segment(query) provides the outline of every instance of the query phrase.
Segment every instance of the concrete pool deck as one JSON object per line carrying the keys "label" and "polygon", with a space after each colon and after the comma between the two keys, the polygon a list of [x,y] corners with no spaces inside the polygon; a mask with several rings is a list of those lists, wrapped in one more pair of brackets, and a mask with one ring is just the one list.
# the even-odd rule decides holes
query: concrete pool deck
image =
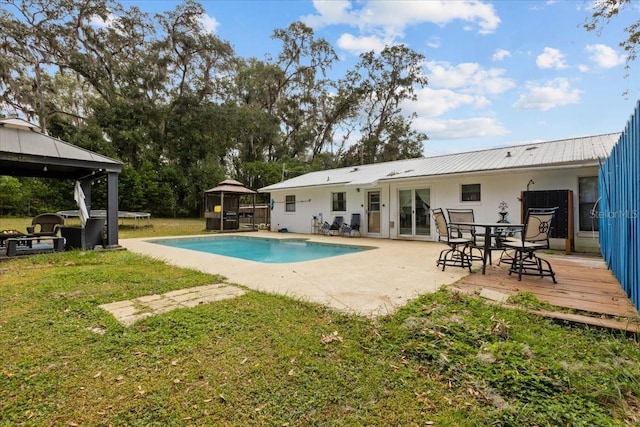
{"label": "concrete pool deck", "polygon": [[[333,309],[369,316],[377,316],[389,314],[419,295],[435,291],[443,285],[453,283],[470,273],[462,268],[448,267],[444,272],[436,266],[437,256],[446,245],[430,242],[411,241],[268,232],[262,231],[249,233],[224,233],[216,236],[237,236],[282,239],[306,239],[310,241],[345,245],[366,246],[374,249],[324,259],[294,263],[268,264],[160,245],[151,242],[169,238],[120,239],[120,245],[133,252],[164,260],[170,264],[226,277],[229,283],[241,285],[253,290],[285,295],[298,299],[323,304]],[[210,234],[204,236],[216,238]]]}

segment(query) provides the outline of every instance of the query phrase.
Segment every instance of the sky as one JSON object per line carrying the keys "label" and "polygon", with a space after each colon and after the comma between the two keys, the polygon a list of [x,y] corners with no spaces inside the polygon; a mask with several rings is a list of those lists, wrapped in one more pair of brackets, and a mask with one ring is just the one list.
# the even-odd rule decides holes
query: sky
{"label": "sky", "polygon": [[[233,46],[237,55],[261,59],[278,53],[281,45],[271,38],[274,29],[288,27],[292,22],[301,21],[313,28],[315,36],[327,40],[339,54],[340,62],[334,68],[335,77],[340,77],[357,62],[359,53],[372,50],[381,51],[385,45],[404,44],[425,56],[423,68],[429,85],[417,91],[418,101],[404,104],[403,111],[418,114],[413,121],[414,128],[430,137],[424,144],[424,155],[429,156],[622,131],[634,109],[640,93],[640,61],[632,62],[629,70],[625,70],[626,54],[618,44],[626,38],[624,28],[640,18],[640,1],[597,31],[588,32],[582,27],[590,18],[592,1],[583,0],[539,1],[513,0],[492,1],[370,0],[281,0],[200,0],[207,13],[201,24]],[[131,0],[122,2],[126,6],[136,5],[146,12],[174,10],[179,1]]]}

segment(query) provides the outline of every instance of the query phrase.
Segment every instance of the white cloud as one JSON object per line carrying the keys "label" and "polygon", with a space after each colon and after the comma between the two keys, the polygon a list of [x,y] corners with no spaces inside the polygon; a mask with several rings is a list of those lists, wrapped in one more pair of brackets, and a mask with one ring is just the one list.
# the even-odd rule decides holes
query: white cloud
{"label": "white cloud", "polygon": [[[308,15],[302,18],[303,22],[314,28],[318,28],[333,25],[350,25],[356,27],[365,32],[383,32],[386,37],[403,37],[404,30],[407,26],[425,23],[431,23],[443,26],[457,20],[473,24],[472,28],[478,28],[478,32],[482,34],[494,33],[501,21],[496,12],[493,5],[477,1],[416,1],[412,0],[380,1],[371,0],[359,2],[353,2],[345,0],[314,0],[313,4],[318,14]],[[357,9],[352,7],[357,4],[363,6]]]}
{"label": "white cloud", "polygon": [[546,111],[550,109],[571,104],[577,104],[580,100],[582,91],[572,88],[569,81],[564,78],[558,78],[541,85],[533,82],[526,83],[527,93],[521,95],[518,101],[514,104],[514,108],[521,109],[537,109],[542,111]]}
{"label": "white cloud", "polygon": [[497,49],[492,56],[492,61],[496,62],[504,60],[506,57],[510,57],[511,53],[507,50],[503,49]]}
{"label": "white cloud", "polygon": [[425,133],[431,139],[450,139],[473,138],[502,136],[510,133],[507,129],[494,119],[487,117],[479,117],[477,118],[450,120],[437,120],[421,118],[415,119],[413,123],[415,128],[419,131]]}
{"label": "white cloud", "polygon": [[346,50],[356,55],[366,52],[372,51],[379,52],[383,50],[387,43],[377,37],[356,37],[347,33],[342,35],[341,35],[337,41],[337,45],[342,49]]}
{"label": "white cloud", "polygon": [[430,85],[436,87],[452,89],[459,89],[467,92],[482,93],[492,95],[496,95],[502,93],[515,87],[515,82],[511,79],[503,77],[505,69],[493,68],[486,69],[477,63],[463,63],[453,66],[450,63],[442,61],[430,61],[425,64]]}
{"label": "white cloud", "polygon": [[552,68],[557,69],[562,69],[568,67],[564,61],[564,56],[560,50],[553,48],[545,47],[543,53],[537,56],[536,61],[537,66],[542,69],[548,69]]}
{"label": "white cloud", "polygon": [[204,14],[199,17],[199,19],[200,23],[206,33],[215,34],[217,29],[220,24],[215,18],[208,15]]}
{"label": "white cloud", "polygon": [[585,73],[590,71],[590,67],[589,66],[584,64],[580,64],[579,66],[578,64],[578,70],[581,72]]}
{"label": "white cloud", "polygon": [[622,54],[620,54],[610,47],[603,44],[594,44],[585,46],[585,51],[590,54],[589,58],[601,68],[612,68],[624,64],[626,61],[626,57]]}
{"label": "white cloud", "polygon": [[403,103],[402,110],[410,113],[414,112],[421,116],[435,117],[440,116],[451,110],[464,106],[468,106],[472,105],[479,107],[487,105],[489,101],[482,97],[475,97],[468,94],[458,93],[448,89],[439,89],[423,88],[416,91],[417,101]]}
{"label": "white cloud", "polygon": [[425,43],[427,47],[434,48],[440,48],[441,44],[441,40],[439,37],[431,36],[428,41]]}
{"label": "white cloud", "polygon": [[330,1],[314,0],[313,3],[318,14],[314,15],[308,15],[302,18],[304,22],[313,27],[317,28],[335,24],[350,24],[357,20],[357,16],[351,12],[351,0],[336,0]]}

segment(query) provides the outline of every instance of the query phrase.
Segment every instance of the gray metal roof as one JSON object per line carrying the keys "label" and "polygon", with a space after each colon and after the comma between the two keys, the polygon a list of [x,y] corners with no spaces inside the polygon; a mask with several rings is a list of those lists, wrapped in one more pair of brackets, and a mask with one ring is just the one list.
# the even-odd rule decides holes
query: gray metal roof
{"label": "gray metal roof", "polygon": [[37,176],[57,178],[77,178],[91,173],[120,172],[122,168],[122,163],[110,158],[73,145],[42,133],[38,127],[21,119],[10,118],[12,119],[0,119],[0,175],[25,176]]}
{"label": "gray metal roof", "polygon": [[256,192],[246,187],[242,183],[232,179],[227,179],[219,183],[219,185],[215,187],[205,191],[205,193],[211,193],[215,192],[226,193],[252,194],[256,194]]}
{"label": "gray metal roof", "polygon": [[532,169],[553,166],[589,166],[598,164],[598,159],[606,159],[619,138],[620,133],[607,134],[544,142],[534,143],[447,155],[396,161],[313,172],[259,189],[259,193],[292,188],[333,185],[363,186],[385,181],[454,174],[471,173],[505,170]]}

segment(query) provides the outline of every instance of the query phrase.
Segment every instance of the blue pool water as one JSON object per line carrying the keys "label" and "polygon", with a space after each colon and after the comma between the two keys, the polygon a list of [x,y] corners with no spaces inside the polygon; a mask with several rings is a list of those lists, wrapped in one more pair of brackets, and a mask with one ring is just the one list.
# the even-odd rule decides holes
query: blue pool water
{"label": "blue pool water", "polygon": [[289,263],[313,260],[358,252],[369,249],[365,247],[336,245],[310,242],[292,239],[282,240],[274,239],[230,236],[228,237],[215,237],[155,240],[153,243],[179,248],[232,257],[266,263]]}

